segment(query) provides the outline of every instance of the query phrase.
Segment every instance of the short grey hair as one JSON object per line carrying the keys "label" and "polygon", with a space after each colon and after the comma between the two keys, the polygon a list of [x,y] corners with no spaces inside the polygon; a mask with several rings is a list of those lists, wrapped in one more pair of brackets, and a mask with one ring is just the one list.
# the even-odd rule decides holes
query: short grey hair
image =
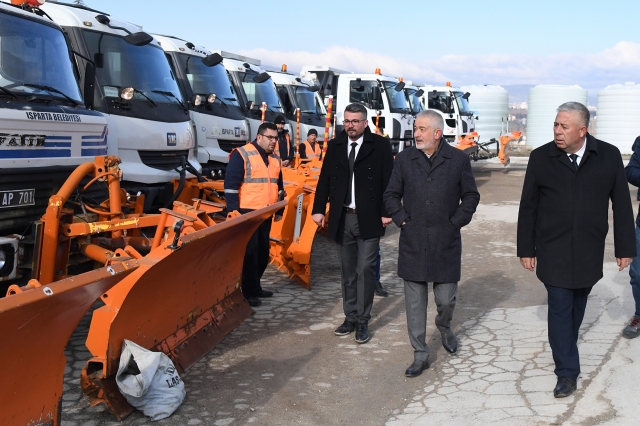
{"label": "short grey hair", "polygon": [[579,114],[584,126],[588,128],[590,119],[590,113],[587,107],[581,103],[571,101],[573,102],[566,102],[561,105],[557,108],[557,112],[564,112],[575,113]]}
{"label": "short grey hair", "polygon": [[419,118],[426,118],[430,120],[431,124],[435,130],[439,129],[443,131],[444,129],[444,120],[442,116],[435,111],[431,110],[423,110],[416,115],[416,120]]}
{"label": "short grey hair", "polygon": [[357,103],[351,103],[345,108],[345,112],[356,113],[360,113],[362,116],[364,120],[366,120],[368,115],[367,113],[367,109],[361,104]]}

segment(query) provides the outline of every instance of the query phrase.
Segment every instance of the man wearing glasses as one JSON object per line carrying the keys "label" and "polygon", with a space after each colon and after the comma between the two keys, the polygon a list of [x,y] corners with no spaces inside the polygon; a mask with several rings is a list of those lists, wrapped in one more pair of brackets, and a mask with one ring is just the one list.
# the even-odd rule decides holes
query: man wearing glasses
{"label": "man wearing glasses", "polygon": [[[230,154],[225,176],[224,189],[228,212],[237,211],[243,214],[274,204],[278,201],[278,193],[283,190],[280,158],[274,152],[278,139],[278,130],[275,124],[266,121],[259,126],[256,140],[244,146],[233,150]],[[271,297],[273,292],[261,288],[260,280],[269,262],[269,237],[272,221],[268,218],[253,234],[247,245],[244,260],[242,274],[242,291],[250,306],[258,306],[262,304],[261,298]],[[281,218],[281,212],[276,212],[276,221]]]}
{"label": "man wearing glasses", "polygon": [[375,274],[375,263],[380,239],[384,234],[385,227],[392,222],[384,207],[382,197],[390,178],[393,166],[393,157],[389,140],[370,131],[367,118],[367,110],[360,104],[354,103],[347,106],[344,113],[344,131],[329,142],[317,186],[312,218],[318,226],[325,226],[326,203],[330,204],[327,236],[336,242],[341,266],[341,279],[345,319],[343,324],[334,331],[337,336],[345,336],[356,330],[356,342],[363,344],[370,340],[368,328],[376,285]]}

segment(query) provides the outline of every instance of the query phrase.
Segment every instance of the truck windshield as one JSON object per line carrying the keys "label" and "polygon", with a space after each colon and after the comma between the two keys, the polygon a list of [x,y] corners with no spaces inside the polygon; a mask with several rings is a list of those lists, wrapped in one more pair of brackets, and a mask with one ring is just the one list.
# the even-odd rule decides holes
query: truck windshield
{"label": "truck windshield", "polygon": [[24,86],[23,84],[37,85],[42,87],[46,86],[58,90],[76,101],[83,102],[72,66],[69,50],[62,32],[58,29],[10,14],[0,12],[0,86],[4,87],[17,95],[26,94],[36,94],[63,100],[67,99],[61,94],[50,90]]}
{"label": "truck windshield", "polygon": [[242,86],[248,101],[254,102],[256,108],[259,108],[264,101],[270,109],[278,113],[283,111],[273,80],[270,79],[262,83],[257,83],[253,81],[253,78],[258,75],[255,71],[249,71],[247,72],[238,72]]}
{"label": "truck windshield", "polygon": [[422,111],[423,109],[422,105],[420,101],[420,98],[415,95],[417,91],[416,89],[405,89],[405,91],[406,97],[411,109],[412,114],[416,114]]}
{"label": "truck windshield", "polygon": [[451,114],[455,113],[451,97],[449,92],[441,91],[428,91],[424,94],[428,99],[428,108],[438,110],[446,114]]}
{"label": "truck windshield", "polygon": [[202,62],[202,58],[197,56],[184,54],[178,54],[180,65],[184,70],[194,94],[206,95],[215,94],[227,104],[240,106],[232,84],[226,71],[222,65],[217,65],[212,67],[208,67]]}
{"label": "truck windshield", "polygon": [[[129,87],[136,89],[133,99],[144,101],[148,98],[157,103],[172,103],[177,104],[182,100],[182,96],[173,73],[162,49],[153,45],[135,46],[128,43],[121,37],[108,34],[90,31],[83,31],[84,38],[90,54],[97,65],[96,75],[100,86],[105,97],[119,97],[121,89]],[[170,93],[174,96],[166,96],[161,93]]]}
{"label": "truck windshield", "polygon": [[384,81],[382,83],[386,92],[390,107],[390,112],[395,113],[406,113],[410,112],[409,106],[408,104],[403,90],[399,91],[399,92],[395,90],[397,83],[393,82]]}
{"label": "truck windshield", "polygon": [[462,92],[454,92],[453,95],[455,96],[459,111],[461,115],[471,115],[471,113],[467,99],[462,98],[463,94]]}
{"label": "truck windshield", "polygon": [[293,88],[294,90],[296,99],[298,107],[301,109],[301,113],[311,113],[321,115],[326,115],[326,112],[324,106],[315,92],[309,91],[307,87],[297,86]]}

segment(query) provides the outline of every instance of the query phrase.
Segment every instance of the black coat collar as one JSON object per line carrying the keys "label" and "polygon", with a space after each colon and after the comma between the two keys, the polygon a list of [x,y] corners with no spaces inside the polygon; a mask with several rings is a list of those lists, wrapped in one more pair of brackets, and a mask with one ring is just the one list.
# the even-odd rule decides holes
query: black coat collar
{"label": "black coat collar", "polygon": [[448,144],[444,139],[440,139],[440,145],[439,150],[430,167],[426,159],[425,154],[421,151],[414,147],[410,148],[411,150],[411,156],[412,160],[416,161],[425,171],[430,172],[432,171],[447,160],[451,158],[453,150],[456,149]]}
{"label": "black coat collar", "polygon": [[[553,141],[549,147],[548,156],[551,157],[559,157],[559,161],[569,168],[575,172],[575,168],[568,156],[567,153],[558,148]],[[580,164],[579,168],[583,166],[591,153],[598,154],[599,141],[587,132],[586,139],[586,146],[585,153],[579,164]]]}
{"label": "black coat collar", "polygon": [[[368,127],[366,127],[363,136],[363,141],[361,147],[359,148],[357,157],[355,161],[356,163],[362,160],[366,157],[373,151],[374,143],[374,139],[373,134]],[[337,153],[339,161],[348,171],[349,169],[347,149],[343,148],[337,148],[338,152]],[[343,130],[336,138],[336,147],[342,147],[350,141],[345,130]]]}

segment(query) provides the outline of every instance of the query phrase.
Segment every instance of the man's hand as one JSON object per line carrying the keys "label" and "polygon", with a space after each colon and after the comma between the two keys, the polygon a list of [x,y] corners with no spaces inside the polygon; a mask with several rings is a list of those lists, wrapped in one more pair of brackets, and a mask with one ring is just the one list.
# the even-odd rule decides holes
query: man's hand
{"label": "man's hand", "polygon": [[392,223],[392,218],[384,217],[381,218],[383,227],[385,227]]}
{"label": "man's hand", "polygon": [[634,258],[616,258],[617,264],[619,268],[619,271],[621,271],[628,267],[631,263],[633,259]]}
{"label": "man's hand", "polygon": [[535,257],[522,257],[524,258],[520,258],[521,265],[526,269],[533,271],[535,267]]}
{"label": "man's hand", "polygon": [[285,160],[282,162],[282,166],[284,167],[288,167],[290,163],[290,161],[289,160]]}
{"label": "man's hand", "polygon": [[324,227],[325,223],[325,215],[323,214],[313,214],[312,216],[312,220],[320,227]]}

